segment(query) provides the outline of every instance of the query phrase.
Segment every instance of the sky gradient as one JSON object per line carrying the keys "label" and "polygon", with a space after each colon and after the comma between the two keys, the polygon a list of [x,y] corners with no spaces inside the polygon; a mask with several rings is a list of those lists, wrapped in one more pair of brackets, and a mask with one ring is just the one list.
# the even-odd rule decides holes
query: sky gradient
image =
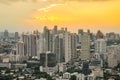
{"label": "sky gradient", "polygon": [[17,31],[21,32],[26,31],[32,31],[37,29],[41,31],[44,26],[48,26],[49,28],[53,28],[54,25],[58,25],[60,29],[60,27],[67,27],[68,29],[69,30],[73,32],[77,31],[77,29],[85,29],[83,30],[89,29],[94,32],[95,32],[100,29],[101,30],[104,32],[115,32],[120,33],[120,0],[0,0],[0,30],[3,31],[4,29],[8,29],[10,31]]}

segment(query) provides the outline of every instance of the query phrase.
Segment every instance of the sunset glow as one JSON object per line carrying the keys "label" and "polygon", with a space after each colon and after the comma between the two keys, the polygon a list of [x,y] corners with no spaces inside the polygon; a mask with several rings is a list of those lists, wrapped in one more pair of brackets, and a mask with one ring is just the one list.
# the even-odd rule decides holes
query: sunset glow
{"label": "sunset glow", "polygon": [[[21,25],[25,30],[25,26],[30,26],[32,30],[33,25],[34,26],[36,26],[36,29],[40,29],[40,28],[45,26],[45,25],[51,28],[52,27],[55,25],[57,25],[60,27],[68,27],[71,31],[76,27],[75,31],[76,30],[79,28],[88,29],[92,29],[92,31],[96,31],[96,30],[100,29],[107,32],[112,31],[112,30],[115,31],[119,32],[118,29],[120,30],[120,0],[101,1],[94,1],[90,0],[82,1],[77,0],[73,1],[65,0],[67,1],[61,0],[62,1],[50,0],[44,0],[33,2],[32,2],[29,0],[25,2],[10,2],[8,2],[12,4],[10,5],[4,4],[5,2],[0,6],[5,7],[4,9],[1,9],[0,13],[2,12],[0,21],[2,21],[3,20],[2,15],[6,16],[8,14],[3,14],[5,12],[10,12],[9,8],[7,7],[10,7],[10,9],[19,10],[21,10],[21,16],[17,16],[18,20],[14,19],[14,15],[9,18],[13,18],[14,23],[9,20],[7,20],[10,25],[15,26]],[[17,13],[11,12],[12,14],[10,15],[13,15]],[[20,9],[20,4],[23,9]],[[4,20],[2,24],[3,26],[4,24]],[[18,4],[16,5],[15,3],[16,3]],[[104,30],[103,28],[104,26]]]}

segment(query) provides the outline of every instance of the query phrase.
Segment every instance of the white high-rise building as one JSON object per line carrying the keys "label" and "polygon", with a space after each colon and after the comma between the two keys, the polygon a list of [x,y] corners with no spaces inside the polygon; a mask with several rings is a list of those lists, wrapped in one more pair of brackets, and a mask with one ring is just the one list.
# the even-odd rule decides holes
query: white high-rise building
{"label": "white high-rise building", "polygon": [[24,56],[24,42],[20,41],[18,41],[16,45],[16,54],[22,56]]}
{"label": "white high-rise building", "polygon": [[81,37],[81,56],[80,54],[81,60],[90,60],[91,57],[90,52],[90,35],[87,33],[83,33],[83,35]]}
{"label": "white high-rise building", "polygon": [[61,34],[58,34],[54,35],[53,46],[53,53],[57,54],[56,55],[57,61],[59,63],[64,62],[64,57],[65,53],[64,46],[64,36],[61,32]]}
{"label": "white high-rise building", "polygon": [[80,29],[78,31],[78,42],[80,43],[82,38],[80,37],[83,35],[83,31],[84,30]]}
{"label": "white high-rise building", "polygon": [[24,55],[27,56],[28,56],[29,52],[29,34],[22,34],[22,40],[24,43]]}
{"label": "white high-rise building", "polygon": [[22,39],[24,43],[24,51],[26,56],[37,56],[37,35],[35,34],[23,34],[22,37]]}
{"label": "white high-rise building", "polygon": [[108,57],[107,62],[108,60],[108,65],[109,67],[113,67],[117,65],[117,63],[120,63],[120,46],[118,45],[110,45],[112,46],[108,46],[107,49]]}
{"label": "white high-rise building", "polygon": [[95,46],[95,52],[101,54],[105,54],[106,52],[106,41],[103,34],[99,29],[96,35]]}
{"label": "white high-rise building", "polygon": [[16,61],[21,61],[25,60],[24,51],[24,42],[22,41],[18,41],[16,44],[16,54],[13,56],[16,57]]}
{"label": "white high-rise building", "polygon": [[18,41],[14,47],[13,45],[10,55],[9,53],[10,62],[20,62],[27,59],[24,55],[24,42],[20,41]]}
{"label": "white high-rise building", "polygon": [[77,54],[77,49],[76,51],[77,47],[77,34],[73,33],[71,35],[71,57],[72,59],[76,59],[78,57]]}
{"label": "white high-rise building", "polygon": [[95,42],[95,52],[101,54],[105,54],[106,52],[106,40],[104,39],[97,39]]}
{"label": "white high-rise building", "polygon": [[37,41],[37,54],[38,58],[40,58],[40,54],[43,53],[45,53],[45,40],[42,34],[40,34],[40,37]]}
{"label": "white high-rise building", "polygon": [[68,32],[66,32],[64,36],[66,36],[64,38],[65,42],[64,46],[65,44],[65,61],[66,63],[70,61],[71,59],[71,53],[72,55],[71,46],[71,34]]}
{"label": "white high-rise building", "polygon": [[37,35],[35,34],[31,34],[30,37],[30,44],[29,42],[30,46],[29,48],[31,49],[29,49],[31,53],[29,54],[32,56],[37,56]]}
{"label": "white high-rise building", "polygon": [[102,60],[106,61],[107,57],[106,51],[106,47],[107,45],[106,40],[103,33],[99,30],[98,31],[96,35],[95,46],[95,53],[96,53],[100,54],[101,60]]}

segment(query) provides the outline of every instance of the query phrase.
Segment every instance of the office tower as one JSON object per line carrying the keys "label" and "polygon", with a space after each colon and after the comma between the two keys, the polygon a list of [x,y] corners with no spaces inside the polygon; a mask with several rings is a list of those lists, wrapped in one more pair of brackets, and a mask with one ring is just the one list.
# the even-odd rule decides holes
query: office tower
{"label": "office tower", "polygon": [[24,43],[24,48],[25,52],[24,50],[26,56],[30,56],[28,57],[32,56],[30,57],[35,56],[37,56],[37,38],[36,34],[22,34],[22,40]]}
{"label": "office tower", "polygon": [[81,36],[83,35],[83,31],[84,30],[80,29],[78,31],[78,42],[81,43]]}
{"label": "office tower", "polygon": [[106,52],[106,40],[104,39],[97,39],[95,42],[95,52],[101,54],[105,54]]}
{"label": "office tower", "polygon": [[30,44],[29,42],[30,46],[29,47],[31,57],[32,56],[37,56],[37,35],[35,34],[31,34],[30,37]]}
{"label": "office tower", "polygon": [[90,34],[90,30],[88,28],[87,33]]}
{"label": "office tower", "polygon": [[65,48],[65,61],[66,63],[70,61],[71,61],[71,57],[72,53],[71,48],[71,34],[69,32],[65,32],[64,37],[65,35],[64,39],[65,43],[64,42]]}
{"label": "office tower", "polygon": [[29,44],[30,46],[29,42],[30,38],[29,40],[29,34],[24,34],[23,32],[22,36],[22,40],[24,43],[24,55],[26,56],[30,56],[29,53]]}
{"label": "office tower", "polygon": [[78,57],[77,54],[77,34],[73,33],[71,35],[71,59],[76,59]]}
{"label": "office tower", "polygon": [[32,32],[34,33],[32,34],[36,34],[38,40],[40,37],[41,33],[37,30],[36,30]]}
{"label": "office tower", "polygon": [[53,52],[53,35],[52,30],[50,30],[49,39],[49,51]]}
{"label": "office tower", "polygon": [[120,35],[116,33],[112,32],[108,33],[106,33],[106,37],[108,41],[119,41],[120,39]]}
{"label": "office tower", "polygon": [[108,64],[110,67],[114,67],[117,63],[120,63],[120,45],[110,45],[112,46],[108,46],[107,49],[107,54],[108,60],[107,58]]}
{"label": "office tower", "polygon": [[45,49],[46,53],[47,51],[51,51],[52,53],[52,31],[50,30],[46,27],[44,27],[43,38],[44,36],[45,42]]}
{"label": "office tower", "polygon": [[99,30],[98,31],[96,35],[96,39],[103,39],[104,37],[103,33]]}
{"label": "office tower", "polygon": [[44,67],[46,66],[46,53],[41,53],[40,56],[40,65]]}
{"label": "office tower", "polygon": [[81,60],[90,60],[91,57],[90,52],[90,35],[87,33],[83,33],[83,35],[81,37],[81,56],[80,54]]}
{"label": "office tower", "polygon": [[89,63],[88,61],[84,61],[82,64],[82,73],[85,75],[89,75],[90,74]]}
{"label": "office tower", "polygon": [[56,26],[55,24],[53,31],[53,35],[57,34],[58,32],[57,24]]}
{"label": "office tower", "polygon": [[79,29],[78,32],[78,34],[83,34],[83,29]]}
{"label": "office tower", "polygon": [[46,67],[55,67],[56,65],[56,55],[50,52],[48,52],[40,54],[40,62],[41,66]]}
{"label": "office tower", "polygon": [[19,33],[17,32],[15,32],[15,41],[18,41],[19,39]]}
{"label": "office tower", "polygon": [[24,42],[20,41],[19,40],[16,44],[16,55],[24,56]]}
{"label": "office tower", "polygon": [[41,53],[45,53],[45,40],[42,33],[39,35],[39,39],[37,39],[37,56],[39,57]]}
{"label": "office tower", "polygon": [[96,35],[95,46],[95,52],[101,54],[105,54],[106,52],[106,39],[105,41],[104,36],[102,32],[100,31],[98,31]]}
{"label": "office tower", "polygon": [[13,46],[10,54],[9,53],[10,62],[20,62],[27,59],[25,58],[24,53],[24,42],[23,41],[19,41],[15,43],[17,44]]}
{"label": "office tower", "polygon": [[50,67],[55,67],[57,62],[56,61],[56,55],[52,53],[48,53],[47,56],[47,66]]}
{"label": "office tower", "polygon": [[65,56],[64,47],[64,36],[61,32],[61,34],[57,34],[52,38],[54,38],[53,43],[53,53],[57,54],[56,55],[56,58],[58,63],[64,62],[64,54]]}
{"label": "office tower", "polygon": [[5,41],[8,41],[9,39],[9,34],[8,30],[5,30],[4,33],[4,37]]}
{"label": "office tower", "polygon": [[26,58],[24,54],[24,42],[22,41],[18,41],[16,44],[16,54],[13,56],[15,56],[17,61],[21,61],[26,60]]}
{"label": "office tower", "polygon": [[65,32],[67,32],[67,28],[65,28]]}

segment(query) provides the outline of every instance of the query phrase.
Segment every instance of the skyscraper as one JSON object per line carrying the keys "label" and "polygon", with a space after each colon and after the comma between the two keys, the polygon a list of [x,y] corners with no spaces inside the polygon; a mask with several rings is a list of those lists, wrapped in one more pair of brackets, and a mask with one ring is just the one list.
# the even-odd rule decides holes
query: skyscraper
{"label": "skyscraper", "polygon": [[18,41],[16,44],[16,55],[15,55],[18,60],[21,61],[26,60],[26,56],[24,54],[24,42],[22,41]]}
{"label": "skyscraper", "polygon": [[95,42],[95,52],[101,54],[105,54],[106,52],[106,40],[104,39],[97,39]]}
{"label": "skyscraper", "polygon": [[87,33],[83,33],[83,35],[81,37],[81,56],[80,54],[81,60],[90,60],[91,55],[90,54],[90,35]]}
{"label": "skyscraper", "polygon": [[75,59],[79,56],[77,56],[77,50],[76,52],[77,48],[77,34],[73,33],[71,33],[71,59]]}
{"label": "skyscraper", "polygon": [[30,53],[31,56],[37,56],[37,35],[35,34],[31,34],[30,37],[30,41],[29,45],[30,43],[29,49],[31,50]]}
{"label": "skyscraper", "polygon": [[22,40],[24,43],[24,54],[25,56],[29,56],[29,42],[30,38],[29,40],[29,34],[24,34],[23,32],[22,36]]}
{"label": "skyscraper", "polygon": [[24,56],[24,42],[20,41],[19,40],[16,44],[16,54],[22,56]]}
{"label": "skyscraper", "polygon": [[18,41],[19,37],[19,33],[17,32],[15,32],[15,41]]}
{"label": "skyscraper", "polygon": [[41,53],[45,53],[45,40],[42,33],[39,35],[39,39],[37,39],[37,55],[39,58]]}
{"label": "skyscraper", "polygon": [[46,51],[51,51],[52,53],[52,31],[50,30],[45,26],[44,29],[43,36],[45,40],[45,51],[48,52]]}
{"label": "skyscraper", "polygon": [[95,46],[95,52],[101,54],[105,54],[106,52],[106,39],[105,41],[104,36],[102,32],[100,31],[98,31],[96,35]]}
{"label": "skyscraper", "polygon": [[61,32],[61,34],[57,34],[54,36],[53,45],[53,51],[56,55],[57,62],[59,63],[64,62],[64,57],[65,53],[64,48],[64,36]]}
{"label": "skyscraper", "polygon": [[35,34],[22,34],[22,40],[24,43],[24,45],[25,55],[31,57],[29,56],[33,57],[31,56],[37,56],[37,35]]}
{"label": "skyscraper", "polygon": [[4,37],[5,41],[8,41],[9,39],[9,34],[8,30],[5,30],[4,33]]}
{"label": "skyscraper", "polygon": [[108,66],[113,68],[113,67],[117,66],[118,62],[120,62],[119,59],[120,61],[119,56],[120,58],[119,50],[119,46],[117,45],[111,45],[113,46],[108,46],[107,48],[107,52],[108,54],[107,55],[108,59],[107,57],[108,65]]}
{"label": "skyscraper", "polygon": [[65,44],[64,43],[65,47],[65,61],[66,63],[70,61],[71,61],[71,57],[72,53],[71,48],[71,34],[69,32],[65,32],[65,36],[64,34],[65,38],[64,36]]}
{"label": "skyscraper", "polygon": [[46,68],[49,67],[55,67],[56,65],[56,55],[50,52],[48,52],[40,54],[40,62],[41,66],[46,67]]}

